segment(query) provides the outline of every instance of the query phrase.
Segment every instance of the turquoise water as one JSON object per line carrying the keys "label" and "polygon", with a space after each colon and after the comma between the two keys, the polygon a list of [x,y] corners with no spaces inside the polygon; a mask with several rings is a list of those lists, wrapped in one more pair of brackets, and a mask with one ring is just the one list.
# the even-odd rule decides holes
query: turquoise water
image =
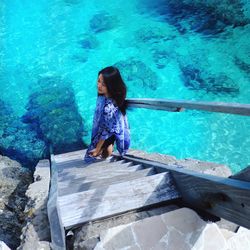
{"label": "turquoise water", "polygon": [[[130,64],[133,79],[125,78],[128,88],[128,97],[141,97],[231,102],[250,103],[250,45],[249,40],[250,24],[240,25],[229,24],[223,28],[223,32],[213,33],[210,29],[200,32],[200,28],[194,28],[198,21],[184,17],[178,20],[181,28],[175,25],[173,15],[165,16],[148,1],[92,1],[76,0],[34,1],[2,0],[0,4],[0,75],[1,99],[12,107],[16,115],[21,116],[26,112],[25,107],[29,99],[30,94],[39,89],[38,82],[39,78],[59,76],[72,84],[78,110],[84,121],[84,141],[89,144],[96,93],[96,84],[97,72],[102,68],[122,61]],[[174,155],[178,158],[195,158],[229,165],[235,172],[250,164],[250,117],[190,111],[178,113],[139,109],[128,110],[128,116],[131,128],[132,148]],[[225,81],[231,88],[199,86],[192,79],[186,83],[182,72],[190,65],[199,70],[200,77],[206,80],[213,78],[220,83]],[[246,1],[244,14],[249,17],[249,5]],[[105,19],[98,23],[99,16]],[[125,73],[125,67],[120,70]],[[138,61],[144,65],[140,67]],[[158,1],[160,5],[164,1]]]}

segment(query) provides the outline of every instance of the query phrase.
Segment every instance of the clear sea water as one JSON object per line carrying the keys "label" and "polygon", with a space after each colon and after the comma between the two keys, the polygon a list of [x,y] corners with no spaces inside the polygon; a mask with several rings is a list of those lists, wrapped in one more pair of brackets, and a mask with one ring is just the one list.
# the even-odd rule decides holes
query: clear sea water
{"label": "clear sea water", "polygon": [[[93,114],[96,98],[96,86],[97,72],[104,67],[121,61],[134,59],[142,62],[154,72],[158,78],[155,89],[150,88],[141,81],[127,81],[128,91],[128,97],[160,98],[205,101],[216,101],[246,103],[250,103],[250,74],[246,70],[242,70],[233,62],[236,57],[245,62],[245,69],[250,67],[250,25],[236,27],[228,26],[223,33],[211,37],[189,29],[183,34],[172,24],[153,11],[149,11],[146,7],[148,1],[139,0],[127,1],[94,0],[90,1],[82,0],[42,0],[36,1],[20,0],[0,0],[0,75],[1,99],[9,103],[20,117],[24,114],[29,95],[36,89],[37,79],[44,76],[58,76],[71,81],[74,91],[79,111],[84,121],[84,128],[87,133],[83,138],[85,142],[89,144]],[[247,166],[250,162],[250,117],[193,111],[178,113],[140,109],[128,110],[132,141],[131,148],[174,155],[178,158],[193,158],[229,165],[233,171],[237,171]],[[235,95],[208,92],[204,90],[191,89],[184,85],[179,64],[198,64],[201,70],[205,69],[207,74],[216,75],[223,73],[239,86],[239,92]],[[94,34],[90,27],[90,22],[94,15],[103,12],[107,13],[115,20],[113,28]],[[144,30],[157,32],[164,35],[167,39],[140,40],[137,35]],[[94,38],[94,48],[89,48],[82,46],[82,40],[91,33]],[[156,50],[166,51],[167,56],[156,61]],[[156,64],[162,59],[161,66]],[[185,26],[185,18],[181,24]]]}

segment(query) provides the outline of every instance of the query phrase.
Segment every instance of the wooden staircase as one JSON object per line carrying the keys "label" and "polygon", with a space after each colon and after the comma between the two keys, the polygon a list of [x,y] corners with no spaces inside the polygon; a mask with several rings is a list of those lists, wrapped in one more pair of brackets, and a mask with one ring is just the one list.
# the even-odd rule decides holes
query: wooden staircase
{"label": "wooden staircase", "polygon": [[127,213],[127,212],[144,210],[180,201],[195,209],[197,209],[228,220],[245,227],[250,228],[250,190],[249,175],[250,169],[248,168],[243,172],[229,178],[225,178],[198,173],[181,167],[177,165],[168,165],[153,161],[146,160],[138,157],[126,155],[121,159],[119,155],[114,154],[111,158],[90,164],[83,163],[83,157],[86,151],[81,150],[58,155],[52,155],[51,164],[52,175],[49,200],[47,205],[52,239],[52,249],[66,249],[65,232],[71,229],[79,227],[85,224]]}
{"label": "wooden staircase", "polygon": [[[106,218],[131,211],[146,208],[167,202],[171,200],[175,200],[181,197],[169,172],[157,173],[153,167],[145,168],[143,164],[136,164],[129,160],[120,160],[116,157],[111,157],[110,159],[90,164],[83,163],[84,150],[59,155],[55,155],[52,164],[53,168],[52,171],[52,185],[55,187],[51,194],[50,200],[51,204],[48,204],[49,214],[55,214],[50,216],[50,224],[56,225],[53,234],[55,238],[53,242],[57,242],[55,249],[64,249],[65,247],[60,243],[65,242],[64,235],[64,231],[81,225],[89,222]],[[57,205],[53,206],[54,202]]]}
{"label": "wooden staircase", "polygon": [[59,156],[55,156],[56,167],[58,170],[58,203],[62,220],[63,228],[68,229],[87,222],[111,216],[147,206],[153,205],[165,201],[179,198],[180,196],[175,187],[173,180],[168,172],[157,174],[153,168],[144,169],[142,164],[135,165],[130,161],[121,160],[115,161],[112,159],[91,164],[86,164],[81,160],[85,152],[81,150],[74,160],[67,162],[61,162],[62,158],[69,155]]}

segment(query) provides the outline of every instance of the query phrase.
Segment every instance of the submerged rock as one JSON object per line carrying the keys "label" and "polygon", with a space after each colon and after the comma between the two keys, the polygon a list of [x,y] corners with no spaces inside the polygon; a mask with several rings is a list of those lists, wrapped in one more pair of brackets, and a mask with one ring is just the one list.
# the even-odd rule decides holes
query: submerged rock
{"label": "submerged rock", "polygon": [[157,67],[157,68],[162,69],[160,68],[165,68],[166,66],[172,58],[171,52],[168,51],[163,49],[154,49],[153,52],[153,59]]}
{"label": "submerged rock", "polygon": [[247,1],[237,0],[231,1],[233,0],[224,0],[220,1],[214,0],[207,0],[203,1],[199,0],[184,0],[184,3],[188,5],[193,5],[197,6],[197,8],[207,9],[210,13],[214,13],[217,19],[227,25],[233,25],[234,27],[238,26],[242,26],[246,25],[250,23],[250,17],[248,12],[247,11]]}
{"label": "submerged rock", "polygon": [[80,46],[84,49],[94,49],[98,47],[99,45],[99,43],[96,37],[96,36],[89,34],[85,33],[87,34],[84,34],[81,40],[79,40],[79,42]]}
{"label": "submerged rock", "polygon": [[222,74],[217,76],[214,76],[206,75],[199,69],[191,65],[186,65],[188,66],[181,66],[182,76],[183,81],[185,86],[190,89],[195,90],[204,90],[207,92],[215,94],[221,94],[219,93],[234,95],[239,93],[239,87],[232,79],[227,76]]}
{"label": "submerged rock", "polygon": [[0,136],[2,136],[4,132],[4,129],[10,124],[15,121],[17,117],[14,115],[13,111],[9,105],[2,100],[0,98]]}
{"label": "submerged rock", "polygon": [[192,30],[196,32],[201,33],[205,35],[213,36],[220,33],[224,31],[226,27],[231,26],[242,26],[246,25],[250,23],[250,18],[245,10],[246,8],[244,4],[241,0],[232,1],[228,0],[223,0],[219,2],[216,0],[209,0],[205,1],[195,0],[172,0],[168,1],[160,0],[153,1],[144,1],[140,3],[139,8],[145,10],[155,16],[156,15],[161,19],[173,25],[178,29],[180,33],[184,33],[188,30]]}
{"label": "submerged rock", "polygon": [[207,80],[209,84],[209,88],[208,88],[210,92],[216,93],[233,94],[231,95],[239,94],[240,90],[238,85],[229,77],[223,74],[216,76],[208,77]]}
{"label": "submerged rock", "polygon": [[250,74],[250,63],[248,63],[244,61],[238,57],[235,57],[234,60],[234,62],[240,69],[241,70],[248,74],[249,76]]}
{"label": "submerged rock", "polygon": [[126,82],[132,82],[143,87],[148,88],[152,90],[156,90],[157,89],[157,85],[159,81],[158,77],[155,72],[152,71],[147,65],[140,61],[132,58],[127,59],[129,60],[120,61],[115,64],[115,66],[119,68],[123,77]]}
{"label": "submerged rock", "polygon": [[34,92],[30,95],[28,105],[26,106],[27,112],[22,118],[23,122],[27,123],[31,129],[37,133],[40,139],[46,142],[47,148],[51,146],[53,149],[54,153],[59,153],[71,150],[76,150],[83,147],[84,145],[82,141],[83,129],[83,122],[80,114],[79,114],[75,100],[74,93],[70,82],[64,80],[59,77],[43,77],[38,82],[39,89]]}
{"label": "submerged rock", "polygon": [[170,36],[166,34],[164,34],[164,30],[160,29],[162,28],[154,27],[154,28],[146,26],[146,27],[141,28],[135,32],[135,39],[139,42],[145,43],[152,44],[158,43],[162,41],[166,41],[171,40],[175,38],[175,34]]}
{"label": "submerged rock", "polygon": [[76,54],[72,56],[71,59],[75,61],[75,62],[82,63],[86,63],[88,60],[88,55],[86,54]]}
{"label": "submerged rock", "polygon": [[94,33],[98,33],[110,30],[117,26],[118,20],[116,16],[113,16],[111,15],[107,12],[103,11],[103,12],[97,14],[92,17],[89,24],[90,28]]}
{"label": "submerged rock", "polygon": [[46,147],[44,142],[38,138],[38,135],[33,131],[25,124],[21,122],[19,117],[15,116],[13,111],[10,106],[6,103],[0,100],[0,152],[5,155],[10,157],[20,162],[23,166],[33,168],[38,161],[40,159],[46,156]]}
{"label": "submerged rock", "polygon": [[197,90],[204,88],[205,85],[205,81],[201,78],[201,71],[198,69],[190,65],[183,67],[181,67],[181,70],[183,74],[184,85],[189,88]]}

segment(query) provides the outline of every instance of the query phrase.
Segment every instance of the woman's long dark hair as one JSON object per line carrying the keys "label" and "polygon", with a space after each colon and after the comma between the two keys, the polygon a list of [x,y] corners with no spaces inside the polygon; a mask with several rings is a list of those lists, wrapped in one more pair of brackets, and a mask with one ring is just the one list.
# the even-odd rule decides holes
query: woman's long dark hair
{"label": "woman's long dark hair", "polygon": [[105,85],[106,84],[108,92],[110,96],[116,103],[119,108],[124,115],[126,114],[126,101],[125,101],[127,90],[126,86],[123,80],[119,71],[116,67],[112,66],[109,66],[99,71],[98,76],[101,74],[102,74],[104,81]]}

